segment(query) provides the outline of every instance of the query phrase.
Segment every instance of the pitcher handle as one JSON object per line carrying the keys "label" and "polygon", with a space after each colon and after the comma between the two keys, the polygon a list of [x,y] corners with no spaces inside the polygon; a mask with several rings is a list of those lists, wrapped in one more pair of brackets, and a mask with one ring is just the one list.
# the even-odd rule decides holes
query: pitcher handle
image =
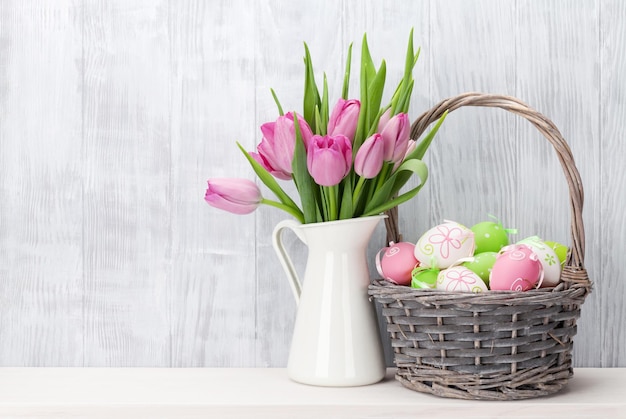
{"label": "pitcher handle", "polygon": [[293,220],[283,220],[277,224],[273,231],[272,238],[273,247],[286,274],[288,279],[295,299],[297,304],[299,303],[301,291],[301,282],[290,258],[283,244],[282,237],[282,233],[286,228],[292,230],[302,242],[306,243],[302,234],[298,228],[302,225],[298,222]]}

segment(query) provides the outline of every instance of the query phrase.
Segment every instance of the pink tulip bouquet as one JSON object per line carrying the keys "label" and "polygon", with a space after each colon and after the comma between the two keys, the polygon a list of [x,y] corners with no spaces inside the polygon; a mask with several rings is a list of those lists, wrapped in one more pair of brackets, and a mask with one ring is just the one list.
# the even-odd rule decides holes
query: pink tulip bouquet
{"label": "pink tulip bouquet", "polygon": [[[418,143],[410,138],[411,124],[407,114],[414,82],[412,73],[419,55],[413,48],[413,34],[411,30],[406,56],[404,74],[389,103],[381,106],[386,75],[386,65],[384,59],[377,70],[372,60],[365,35],[362,42],[360,70],[360,99],[349,99],[349,88],[352,45],[348,51],[342,94],[330,112],[327,81],[325,76],[321,95],[314,77],[311,56],[305,43],[305,84],[302,113],[284,111],[273,89],[272,93],[280,114],[275,121],[265,123],[260,127],[263,137],[255,152],[249,152],[237,144],[259,178],[275,196],[277,200],[264,198],[257,184],[247,179],[209,179],[205,199],[209,205],[237,214],[252,213],[261,203],[283,209],[304,224],[380,214],[414,197],[423,186],[428,174],[427,166],[421,160],[445,117],[441,118],[430,132]],[[300,198],[300,206],[281,187],[279,181],[293,181]],[[414,173],[420,178],[420,184],[403,193],[399,192]]]}

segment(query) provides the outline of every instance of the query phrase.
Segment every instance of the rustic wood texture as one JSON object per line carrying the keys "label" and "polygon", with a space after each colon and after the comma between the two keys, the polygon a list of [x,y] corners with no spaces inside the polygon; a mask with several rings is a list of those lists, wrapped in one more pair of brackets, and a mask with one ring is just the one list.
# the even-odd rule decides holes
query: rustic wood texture
{"label": "rustic wood texture", "polygon": [[81,99],[82,89],[81,47],[82,19],[80,3],[72,1],[38,2],[4,1],[0,5],[0,364],[16,366],[66,366],[81,365],[83,356],[83,222],[81,145],[82,141]]}
{"label": "rustic wood texture", "polygon": [[171,3],[169,32],[171,40],[170,55],[172,78],[163,88],[171,90],[171,175],[169,197],[172,205],[170,290],[172,366],[255,366],[255,311],[256,297],[255,274],[255,215],[239,216],[209,210],[203,200],[207,177],[251,177],[251,171],[234,141],[251,150],[256,142],[252,134],[256,131],[254,93],[254,7],[243,1],[187,1]]}
{"label": "rustic wood texture", "polygon": [[[623,162],[626,155],[626,144],[624,140],[626,129],[626,60],[624,49],[626,43],[626,3],[618,0],[602,1],[599,6],[600,38],[599,82],[600,86],[599,106],[596,111],[599,118],[597,131],[593,133],[599,152],[599,166],[595,172],[588,171],[590,186],[596,189],[595,200],[591,204],[597,218],[590,220],[594,227],[592,241],[595,273],[599,275],[595,303],[591,312],[587,313],[585,326],[590,329],[587,336],[600,337],[601,344],[595,352],[590,349],[583,362],[603,366],[622,366],[626,361],[626,328],[623,323],[626,318],[626,306],[623,302],[626,292],[624,257],[626,253],[626,216],[624,210],[626,203],[626,173],[623,168]],[[586,147],[580,144],[581,153],[585,153]]]}
{"label": "rustic wood texture", "polygon": [[90,1],[84,3],[83,47],[83,166],[83,241],[84,275],[83,279],[84,343],[84,365],[157,366],[170,364],[169,268],[170,264],[170,199],[169,195],[170,153],[169,41],[167,28],[168,16],[167,1],[158,2],[134,0],[122,2]]}
{"label": "rustic wood texture", "polygon": [[[626,250],[624,147],[626,7],[620,0],[579,0],[575,7],[556,1],[506,0],[361,2],[354,0],[309,2],[259,1],[35,0],[27,2],[0,1],[0,366],[285,366],[296,309],[288,284],[270,245],[272,227],[287,215],[266,206],[249,216],[235,216],[207,207],[202,198],[208,177],[255,177],[234,142],[252,150],[261,138],[259,125],[277,116],[269,89],[274,87],[285,109],[301,111],[303,40],[310,46],[319,83],[326,72],[332,97],[338,98],[348,43],[354,42],[353,70],[357,68],[362,34],[367,32],[374,61],[387,60],[389,90],[400,77],[408,33],[415,27],[415,44],[422,47],[411,110],[413,118],[446,97],[470,91],[514,95],[554,121],[570,144],[585,186],[586,267],[595,289],[584,304],[573,351],[574,366],[625,367],[626,319],[623,255]],[[430,172],[429,182],[417,198],[400,207],[400,223],[406,240],[415,241],[423,231],[445,218],[471,225],[493,214],[508,227],[519,228],[518,239],[534,234],[569,243],[567,189],[556,159],[538,133],[519,118],[496,109],[464,109],[451,114],[426,157]],[[307,248],[291,236],[297,266],[302,272]],[[370,247],[372,254],[384,243],[384,232],[379,228]],[[353,71],[352,92],[356,95],[358,71]]]}

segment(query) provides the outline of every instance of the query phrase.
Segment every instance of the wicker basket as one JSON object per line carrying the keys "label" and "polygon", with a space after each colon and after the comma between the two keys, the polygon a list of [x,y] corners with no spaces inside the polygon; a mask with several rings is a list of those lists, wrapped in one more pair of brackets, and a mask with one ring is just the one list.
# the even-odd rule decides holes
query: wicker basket
{"label": "wicker basket", "polygon": [[[412,126],[412,138],[418,138],[430,124],[440,118],[446,110],[450,112],[464,106],[498,107],[522,116],[532,123],[553,145],[563,168],[569,186],[572,244],[557,287],[537,289],[524,292],[492,291],[477,294],[415,289],[378,280],[372,282],[368,292],[382,307],[382,315],[386,318],[397,368],[396,379],[410,389],[445,397],[478,400],[507,400],[531,398],[552,394],[562,389],[573,374],[571,362],[572,338],[576,333],[576,321],[585,298],[591,290],[591,284],[584,268],[584,234],[582,214],[583,193],[581,180],[570,149],[553,123],[514,97],[476,93],[467,93],[443,101],[417,119]],[[400,241],[397,212],[392,210],[386,223],[389,241]]]}

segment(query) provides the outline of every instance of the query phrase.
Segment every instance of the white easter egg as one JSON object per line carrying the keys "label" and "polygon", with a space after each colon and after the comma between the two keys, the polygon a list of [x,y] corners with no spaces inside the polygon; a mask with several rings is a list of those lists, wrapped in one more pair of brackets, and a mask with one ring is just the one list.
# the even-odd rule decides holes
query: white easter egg
{"label": "white easter egg", "polygon": [[543,268],[544,276],[540,287],[551,287],[555,286],[559,283],[561,274],[561,266],[559,258],[553,248],[542,241],[539,237],[534,236],[523,239],[516,244],[524,244],[531,248],[532,250],[537,256]]}
{"label": "white easter egg", "polygon": [[471,292],[475,293],[488,291],[488,288],[484,282],[476,273],[465,267],[461,266],[454,266],[440,272],[437,279],[436,289],[445,291],[462,292]]}
{"label": "white easter egg", "polygon": [[444,269],[450,266],[460,259],[472,256],[475,248],[474,233],[466,227],[453,221],[446,221],[446,222],[432,228],[422,235],[416,244],[415,249],[415,257],[419,261],[421,266],[433,267]]}

